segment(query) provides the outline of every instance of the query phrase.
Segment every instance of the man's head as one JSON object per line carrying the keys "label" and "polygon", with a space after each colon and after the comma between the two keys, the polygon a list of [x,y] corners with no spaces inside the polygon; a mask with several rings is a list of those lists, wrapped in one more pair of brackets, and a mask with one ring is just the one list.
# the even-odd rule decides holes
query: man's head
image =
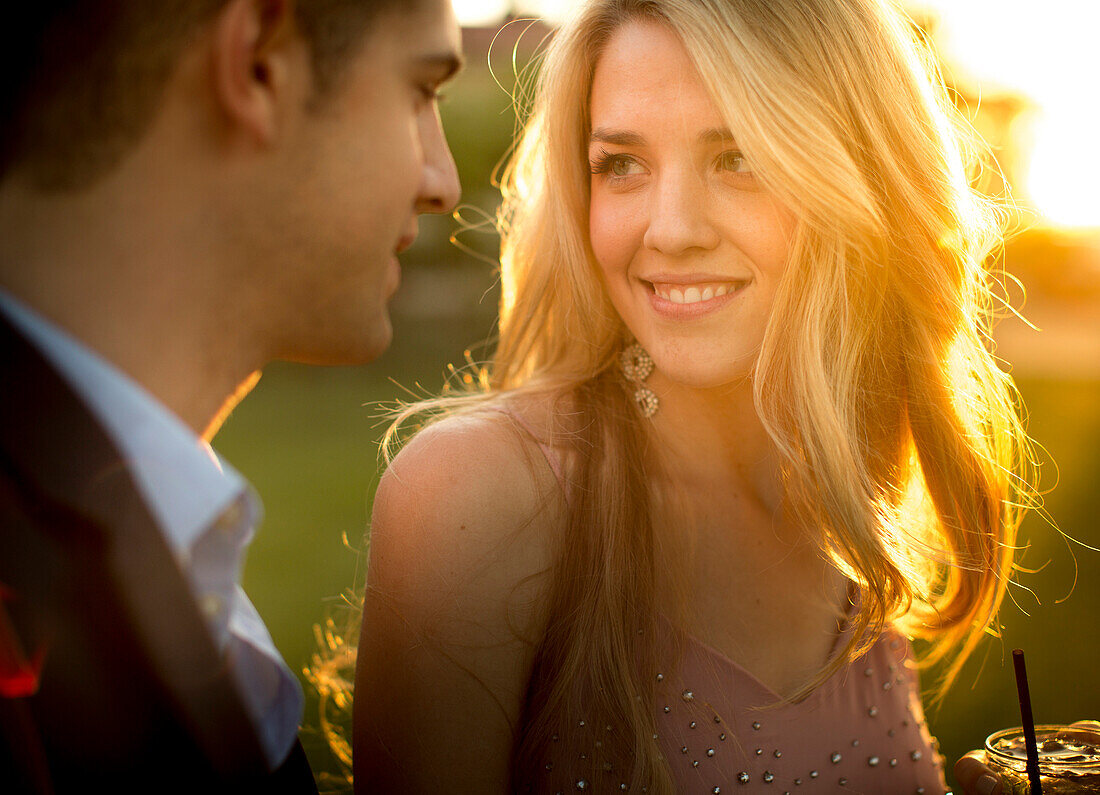
{"label": "man's head", "polygon": [[450,0],[419,0],[377,13],[365,44],[346,62],[329,71],[320,89],[314,85],[302,111],[279,116],[274,104],[254,103],[246,91],[226,104],[237,107],[244,127],[260,138],[276,132],[270,160],[251,173],[255,180],[240,204],[253,203],[260,209],[239,217],[238,227],[251,243],[243,258],[252,260],[245,280],[274,321],[265,334],[277,358],[323,363],[351,363],[371,360],[385,349],[392,335],[386,305],[400,281],[396,254],[410,245],[417,234],[417,214],[448,212],[458,200],[457,173],[441,127],[437,106],[438,90],[461,65],[461,38]]}
{"label": "man's head", "polygon": [[[0,131],[0,179],[14,169],[40,187],[60,189],[82,187],[108,171],[140,137],[150,123],[173,68],[188,42],[230,4],[230,0],[42,0],[24,8],[19,25],[8,25],[0,35],[0,116],[7,121]],[[279,0],[255,3],[258,12],[291,20],[309,47],[318,101],[330,94],[365,43],[378,17],[419,5],[418,0]]]}
{"label": "man's head", "polygon": [[461,65],[460,35],[448,0],[70,0],[30,4],[37,26],[8,26],[0,78],[0,109],[8,120],[0,134],[0,187],[17,185],[24,195],[59,198],[98,195],[117,183],[148,192],[169,207],[174,196],[181,214],[205,219],[177,238],[198,243],[220,261],[216,272],[195,261],[195,279],[209,281],[211,295],[231,293],[239,324],[265,336],[250,341],[259,356],[335,362],[364,361],[381,353],[391,336],[385,304],[397,283],[396,251],[410,244],[419,212],[446,212],[457,200],[457,179],[435,108],[435,91]]}

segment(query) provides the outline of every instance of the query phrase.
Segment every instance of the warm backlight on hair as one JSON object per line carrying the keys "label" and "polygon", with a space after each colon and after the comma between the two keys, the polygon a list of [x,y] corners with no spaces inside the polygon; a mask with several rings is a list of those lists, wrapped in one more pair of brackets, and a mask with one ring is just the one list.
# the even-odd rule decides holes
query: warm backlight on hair
{"label": "warm backlight on hair", "polygon": [[[903,4],[915,11],[929,11],[939,20],[935,38],[951,71],[972,84],[978,95],[992,96],[1008,93],[1020,95],[1033,108],[1023,116],[1019,134],[1009,137],[1021,152],[1009,154],[1021,164],[1013,189],[1017,201],[1038,211],[1049,224],[1064,227],[1100,227],[1100,158],[1096,154],[1095,138],[1100,126],[1100,101],[1094,98],[1093,84],[1100,75],[1100,48],[1095,41],[1095,31],[1100,30],[1100,3],[1077,0],[999,0],[912,0]],[[465,25],[494,25],[508,14],[539,16],[559,22],[579,0],[454,0],[459,19]]]}

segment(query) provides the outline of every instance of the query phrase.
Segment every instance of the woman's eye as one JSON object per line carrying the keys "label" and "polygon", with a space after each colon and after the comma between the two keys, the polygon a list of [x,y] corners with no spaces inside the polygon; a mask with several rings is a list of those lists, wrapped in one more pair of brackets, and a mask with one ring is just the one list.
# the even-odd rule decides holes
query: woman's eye
{"label": "woman's eye", "polygon": [[720,154],[717,159],[717,167],[719,170],[735,172],[748,172],[749,170],[747,162],[741,152],[734,150],[730,150]]}
{"label": "woman's eye", "polygon": [[641,169],[639,164],[630,156],[601,152],[590,162],[591,174],[596,175],[608,175],[614,177],[627,177],[639,173]]}

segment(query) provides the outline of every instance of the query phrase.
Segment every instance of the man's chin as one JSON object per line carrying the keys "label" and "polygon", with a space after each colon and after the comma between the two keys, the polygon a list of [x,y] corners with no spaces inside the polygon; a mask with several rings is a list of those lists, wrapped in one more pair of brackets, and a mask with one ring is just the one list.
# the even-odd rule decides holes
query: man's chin
{"label": "man's chin", "polygon": [[368,328],[348,328],[345,334],[336,335],[327,340],[313,340],[312,344],[304,345],[279,357],[284,360],[304,364],[328,366],[355,366],[367,364],[380,357],[390,346],[393,336],[393,331],[388,312],[383,311]]}
{"label": "man's chin", "polygon": [[375,336],[370,345],[364,347],[362,354],[355,363],[360,365],[370,363],[385,353],[389,348],[392,343],[393,337],[393,332],[392,325],[387,314],[385,319],[384,328]]}

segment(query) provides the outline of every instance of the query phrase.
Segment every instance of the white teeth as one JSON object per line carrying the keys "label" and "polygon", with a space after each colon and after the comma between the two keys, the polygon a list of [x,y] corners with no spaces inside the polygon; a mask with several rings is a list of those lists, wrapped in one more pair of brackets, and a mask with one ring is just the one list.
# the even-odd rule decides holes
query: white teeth
{"label": "white teeth", "polygon": [[744,283],[740,282],[718,282],[700,285],[680,286],[672,286],[666,283],[654,283],[653,288],[657,295],[673,303],[680,304],[690,304],[709,301],[736,291]]}

